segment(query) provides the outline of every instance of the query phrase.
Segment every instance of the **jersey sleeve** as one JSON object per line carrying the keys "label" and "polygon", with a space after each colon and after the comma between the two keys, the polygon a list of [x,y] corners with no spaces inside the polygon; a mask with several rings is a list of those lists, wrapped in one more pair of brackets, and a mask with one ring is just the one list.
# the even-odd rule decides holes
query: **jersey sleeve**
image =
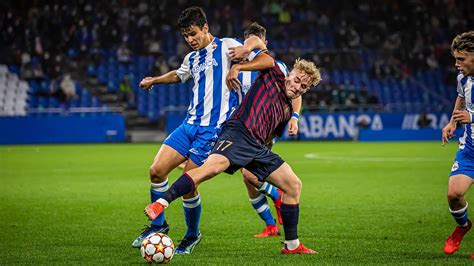
{"label": "jersey sleeve", "polygon": [[177,76],[180,78],[181,82],[185,82],[191,78],[192,76],[191,68],[190,63],[190,59],[192,52],[188,54],[187,54],[182,63],[180,67],[176,72]]}
{"label": "jersey sleeve", "polygon": [[287,76],[289,71],[288,68],[284,62],[277,60],[275,60],[278,66],[285,76]]}
{"label": "jersey sleeve", "polygon": [[280,84],[284,84],[287,72],[284,71],[287,71],[286,66],[285,64],[274,59],[275,63],[273,68],[270,70],[274,73],[275,77]]}

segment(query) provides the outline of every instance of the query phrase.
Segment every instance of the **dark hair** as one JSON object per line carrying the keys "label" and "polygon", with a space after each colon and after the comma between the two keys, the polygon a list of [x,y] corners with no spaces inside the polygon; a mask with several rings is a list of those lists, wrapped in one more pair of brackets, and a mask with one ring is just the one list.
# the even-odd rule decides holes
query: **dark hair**
{"label": "dark hair", "polygon": [[207,23],[207,19],[203,9],[197,6],[193,6],[186,9],[181,13],[179,18],[178,21],[178,26],[180,30],[181,31],[185,30],[191,27],[192,26],[198,26],[201,28]]}
{"label": "dark hair", "polygon": [[266,34],[266,29],[262,26],[256,22],[253,22],[252,24],[247,27],[244,33],[244,39],[247,39],[250,35],[254,35],[259,37],[260,38],[265,38]]}
{"label": "dark hair", "polygon": [[470,53],[474,53],[474,31],[468,31],[470,32],[465,32],[458,35],[454,38],[452,43],[451,46],[451,52],[458,51],[464,51]]}

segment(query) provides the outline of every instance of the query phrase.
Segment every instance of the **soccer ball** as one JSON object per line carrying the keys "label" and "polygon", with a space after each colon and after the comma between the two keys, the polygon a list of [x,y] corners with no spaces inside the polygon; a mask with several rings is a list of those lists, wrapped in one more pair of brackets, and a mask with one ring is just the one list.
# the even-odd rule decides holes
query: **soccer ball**
{"label": "soccer ball", "polygon": [[174,246],[173,242],[170,237],[164,234],[160,233],[152,233],[143,240],[140,250],[142,256],[146,261],[150,263],[154,263],[163,264],[169,262],[172,258],[174,254]]}

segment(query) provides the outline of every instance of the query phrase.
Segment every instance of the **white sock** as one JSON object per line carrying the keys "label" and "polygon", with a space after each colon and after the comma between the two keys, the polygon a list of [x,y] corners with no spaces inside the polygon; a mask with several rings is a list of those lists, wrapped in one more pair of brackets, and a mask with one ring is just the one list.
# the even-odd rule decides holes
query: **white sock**
{"label": "white sock", "polygon": [[164,206],[166,209],[169,205],[169,203],[164,199],[161,198],[157,200],[157,202]]}
{"label": "white sock", "polygon": [[285,240],[285,242],[284,242],[288,250],[293,250],[297,248],[300,244],[300,243],[299,239],[294,239],[296,240]]}

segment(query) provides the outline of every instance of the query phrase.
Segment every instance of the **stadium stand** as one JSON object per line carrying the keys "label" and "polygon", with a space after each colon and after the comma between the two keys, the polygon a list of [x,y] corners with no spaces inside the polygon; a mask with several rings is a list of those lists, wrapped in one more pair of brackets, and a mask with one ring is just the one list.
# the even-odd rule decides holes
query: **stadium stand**
{"label": "stadium stand", "polygon": [[[387,2],[373,6],[370,1],[352,2],[337,0],[328,5],[323,1],[277,1],[270,0],[228,3],[220,1],[195,1],[206,9],[212,32],[217,36],[240,37],[246,25],[256,20],[269,29],[268,35],[269,47],[274,56],[288,64],[298,57],[309,58],[322,67],[323,81],[318,89],[304,97],[304,111],[360,111],[415,112],[448,110],[455,95],[455,75],[449,50],[450,41],[455,34],[467,30],[473,19],[468,13],[473,4],[469,1],[421,1]],[[161,85],[150,92],[138,89],[138,83],[144,76],[157,75],[178,67],[189,49],[175,26],[181,6],[169,1],[157,3],[153,1],[84,1],[76,2],[54,1],[50,3],[23,1],[4,1],[0,5],[5,12],[0,18],[2,58],[0,62],[7,65],[12,74],[2,73],[2,115],[26,115],[39,108],[98,107],[105,106],[122,108],[128,121],[140,116],[148,121],[159,121],[167,111],[184,113],[190,100],[190,84]],[[66,107],[53,97],[37,96],[36,92],[47,91],[53,81],[66,72],[72,72],[76,79],[77,97]],[[127,75],[135,97],[127,103],[118,98],[120,83]],[[26,109],[24,108],[25,82],[12,80],[19,97],[12,97],[10,80],[18,76],[27,80],[29,85]],[[440,14],[441,10],[450,10],[447,16]]]}

